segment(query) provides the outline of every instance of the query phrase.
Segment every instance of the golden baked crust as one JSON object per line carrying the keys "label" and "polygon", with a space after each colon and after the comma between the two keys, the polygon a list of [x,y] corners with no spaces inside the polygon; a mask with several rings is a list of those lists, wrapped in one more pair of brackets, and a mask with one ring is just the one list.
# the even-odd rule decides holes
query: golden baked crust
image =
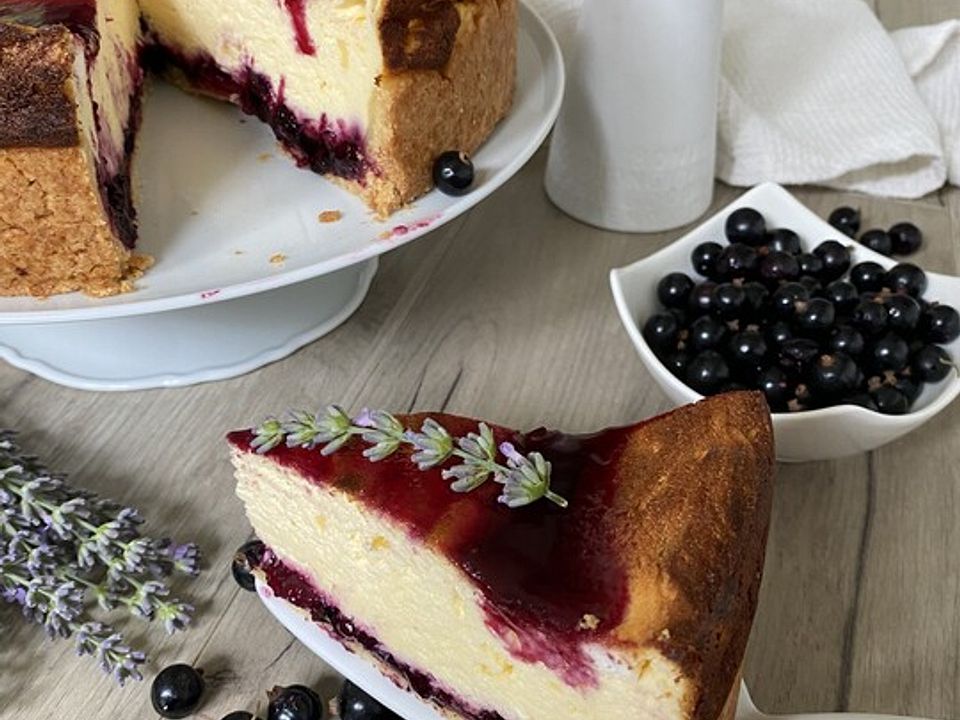
{"label": "golden baked crust", "polygon": [[770,513],[775,462],[772,428],[763,395],[743,392],[714,397],[659,417],[634,433],[620,463],[619,474],[643,480],[622,483],[608,515],[628,566],[632,592],[623,621],[612,635],[626,646],[640,647],[653,641],[665,656],[678,663],[695,692],[688,700],[692,718],[711,720],[720,716],[731,689],[735,689],[758,599]]}
{"label": "golden baked crust", "polygon": [[29,295],[41,297],[78,290],[94,296],[110,295],[131,290],[133,281],[152,263],[149,257],[131,253],[117,239],[106,218],[94,174],[81,147],[60,148],[0,148],[0,266],[0,295]]}
{"label": "golden baked crust", "polygon": [[386,216],[430,190],[433,186],[432,169],[434,159],[446,150],[462,150],[470,154],[476,151],[510,109],[515,86],[517,43],[517,0],[478,0],[457,4],[459,29],[447,63],[442,69],[406,69],[387,73],[380,78],[380,100],[368,131],[372,154],[380,172],[368,174],[362,184],[338,181],[358,192],[378,215]]}

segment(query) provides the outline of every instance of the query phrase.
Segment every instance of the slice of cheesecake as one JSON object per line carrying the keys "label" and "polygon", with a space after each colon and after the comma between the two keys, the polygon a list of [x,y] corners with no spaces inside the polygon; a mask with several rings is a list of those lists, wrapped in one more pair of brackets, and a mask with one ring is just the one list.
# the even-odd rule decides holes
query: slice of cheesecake
{"label": "slice of cheesecake", "polygon": [[[512,458],[527,457],[548,480],[553,499],[511,508],[502,501],[518,498],[492,479],[468,493],[451,490],[454,459],[422,472],[405,446],[377,463],[366,459],[371,447],[355,436],[333,453],[269,442],[251,430],[229,435],[241,498],[254,529],[268,547],[257,573],[272,593],[299,608],[351,650],[373,659],[397,683],[416,692],[451,717],[478,720],[544,720],[631,717],[665,720],[732,718],[742,661],[756,605],[770,511],[774,455],[769,414],[761,394],[737,393],[711,398],[638,425],[579,436],[539,430],[524,434],[501,427],[492,428],[492,447]],[[441,414],[400,416],[403,427],[419,429],[428,417],[457,437],[480,432],[477,421]]]}
{"label": "slice of cheesecake", "polygon": [[270,125],[281,144],[301,166],[329,176],[361,195],[378,214],[387,215],[431,189],[433,160],[450,148],[473,154],[511,105],[515,78],[517,18],[516,0],[203,0],[140,0],[148,32],[150,64],[189,88],[232,101]]}
{"label": "slice of cheesecake", "polygon": [[136,238],[136,214],[133,202],[131,164],[139,118],[143,76],[139,63],[139,12],[132,0],[0,0],[0,253],[0,295],[46,295],[81,290],[93,295],[109,295],[128,289],[150,260],[130,253]]}

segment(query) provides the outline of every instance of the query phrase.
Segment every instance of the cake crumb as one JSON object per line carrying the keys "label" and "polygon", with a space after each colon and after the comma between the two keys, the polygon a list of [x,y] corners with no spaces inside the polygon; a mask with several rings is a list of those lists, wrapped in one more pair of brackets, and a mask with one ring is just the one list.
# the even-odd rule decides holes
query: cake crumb
{"label": "cake crumb", "polygon": [[235,255],[241,255],[245,254],[243,250],[234,250],[233,253]]}
{"label": "cake crumb", "polygon": [[269,260],[270,263],[276,265],[281,265],[286,261],[287,257],[286,255],[280,252],[277,252],[272,255]]}
{"label": "cake crumb", "polygon": [[386,538],[380,535],[377,535],[372,539],[371,544],[371,549],[375,550],[383,550],[389,548],[389,543]]}
{"label": "cake crumb", "polygon": [[324,210],[319,213],[318,217],[319,223],[332,223],[337,222],[342,219],[343,213],[339,210]]}
{"label": "cake crumb", "polygon": [[259,162],[267,162],[273,158],[273,153],[265,152],[260,154],[257,158]]}
{"label": "cake crumb", "polygon": [[599,626],[600,622],[599,618],[595,615],[588,613],[583,615],[578,624],[578,630],[584,631],[585,630],[594,630]]}

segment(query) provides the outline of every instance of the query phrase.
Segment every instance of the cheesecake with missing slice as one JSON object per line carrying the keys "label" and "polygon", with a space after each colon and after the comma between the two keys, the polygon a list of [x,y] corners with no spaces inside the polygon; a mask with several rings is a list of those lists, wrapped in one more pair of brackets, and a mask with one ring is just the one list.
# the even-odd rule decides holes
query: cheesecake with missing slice
{"label": "cheesecake with missing slice", "polygon": [[509,110],[514,93],[517,47],[517,0],[0,0],[0,261],[0,295],[44,296],[78,290],[98,296],[127,291],[150,260],[133,252],[137,237],[135,155],[146,71],[170,79],[189,90],[233,103],[266,124],[297,165],[325,176],[361,196],[374,213],[383,218],[431,189],[433,161],[446,150],[475,151]]}
{"label": "cheesecake with missing slice", "polygon": [[[712,398],[640,424],[583,436],[541,430],[525,433],[444,414],[399,416],[396,431],[388,422],[364,440],[357,436],[369,421],[333,421],[300,415],[284,425],[274,423],[229,435],[241,499],[255,531],[268,547],[256,573],[269,592],[298,608],[348,648],[373,660],[398,684],[419,694],[448,716],[476,720],[542,720],[637,717],[661,720],[715,720],[733,716],[743,657],[757,601],[770,511],[774,458],[770,419],[762,394],[738,393]],[[493,458],[476,475],[464,455]],[[450,447],[469,450],[453,457]],[[443,438],[468,438],[454,445]]]}

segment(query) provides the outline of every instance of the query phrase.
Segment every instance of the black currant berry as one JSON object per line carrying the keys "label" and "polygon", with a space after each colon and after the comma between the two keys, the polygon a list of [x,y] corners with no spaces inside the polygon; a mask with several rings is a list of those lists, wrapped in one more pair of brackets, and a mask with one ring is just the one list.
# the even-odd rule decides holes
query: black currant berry
{"label": "black currant berry", "polygon": [[691,255],[691,263],[695,271],[702,276],[712,279],[716,279],[716,266],[724,247],[720,244],[715,242],[706,242],[695,247]]}
{"label": "black currant berry", "polygon": [[762,245],[766,238],[766,225],[763,217],[756,209],[745,207],[733,211],[727,218],[725,225],[725,235],[731,243],[743,243],[754,247]]}
{"label": "black currant berry", "polygon": [[837,208],[830,213],[828,220],[829,224],[841,232],[850,237],[855,237],[860,227],[861,220],[859,210],[853,208],[848,206],[843,206]]}
{"label": "black currant berry", "polygon": [[873,229],[867,231],[859,238],[859,242],[866,247],[876,252],[885,256],[891,255],[893,250],[893,243],[888,233],[880,229]]}
{"label": "black currant berry", "polygon": [[927,278],[922,269],[911,263],[901,263],[896,265],[888,271],[886,279],[885,286],[895,293],[904,293],[916,298],[921,298],[927,287]]}
{"label": "black currant berry", "polygon": [[899,255],[908,255],[914,253],[921,247],[923,238],[920,230],[914,224],[907,222],[902,222],[896,224],[889,229],[888,233],[892,242],[893,253]]}
{"label": "black currant berry", "polygon": [[155,678],[151,687],[151,701],[154,709],[161,717],[176,719],[186,717],[194,712],[200,703],[205,686],[201,672],[186,664],[174,664],[163,669]]}
{"label": "black currant berry", "polygon": [[813,252],[823,263],[823,269],[819,277],[825,283],[839,278],[850,268],[851,260],[850,252],[847,247],[835,240],[826,240],[816,247]]}
{"label": "black currant berry", "polygon": [[657,287],[657,296],[663,306],[669,308],[686,308],[690,294],[694,287],[694,281],[684,273],[675,272],[667,275],[660,280]]}

